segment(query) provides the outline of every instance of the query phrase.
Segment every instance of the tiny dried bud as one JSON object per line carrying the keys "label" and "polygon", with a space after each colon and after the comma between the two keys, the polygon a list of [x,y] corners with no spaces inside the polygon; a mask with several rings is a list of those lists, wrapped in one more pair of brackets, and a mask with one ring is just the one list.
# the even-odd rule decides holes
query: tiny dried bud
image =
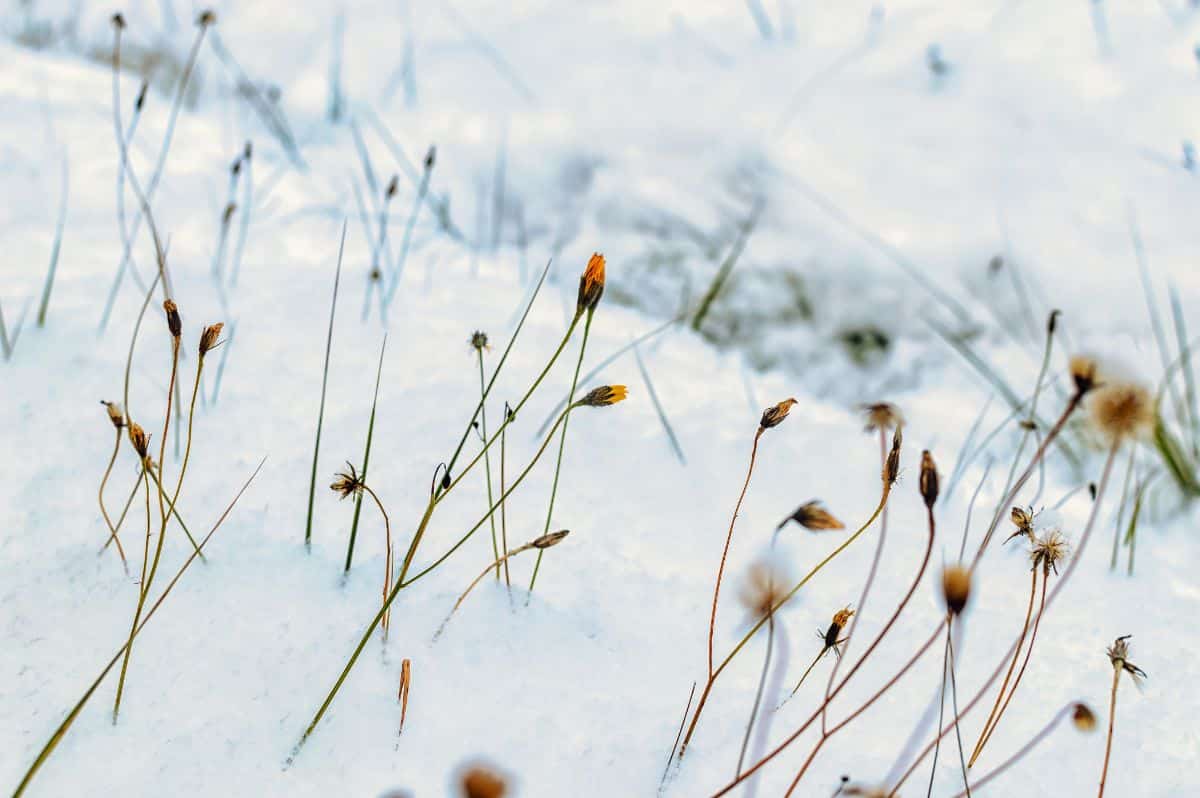
{"label": "tiny dried bud", "polygon": [[827,511],[819,500],[812,500],[803,504],[777,526],[779,530],[790,521],[794,521],[805,528],[814,531],[843,529],[845,525],[828,511]]}
{"label": "tiny dried bud", "polygon": [[886,461],[883,471],[883,479],[885,486],[889,487],[894,484],[898,477],[900,461],[900,454],[902,439],[902,427],[898,426],[894,430],[892,446]]}
{"label": "tiny dried bud", "polygon": [[766,409],[762,414],[760,421],[760,429],[764,430],[778,425],[786,419],[791,409],[798,402],[793,398],[788,398]]}
{"label": "tiny dried bud", "polygon": [[1082,396],[1094,388],[1096,384],[1097,365],[1094,359],[1086,356],[1077,355],[1070,358],[1069,363],[1069,371],[1076,389],[1077,395]]}
{"label": "tiny dried bud", "polygon": [[169,331],[173,338],[178,339],[181,337],[182,329],[182,324],[177,305],[173,300],[168,299],[164,301],[163,306],[166,315]]}
{"label": "tiny dried bud", "polygon": [[135,111],[139,112],[143,109],[148,90],[149,82],[144,80],[142,83],[134,104]]}
{"label": "tiny dried bud", "polygon": [[125,29],[126,23],[123,13],[117,12],[112,15],[111,20],[114,27],[119,30]]}
{"label": "tiny dried bud", "polygon": [[348,461],[346,471],[336,473],[334,479],[329,488],[339,495],[339,498],[343,499],[361,494],[364,489],[365,483],[352,464]]}
{"label": "tiny dried bud", "polygon": [[473,348],[477,350],[484,350],[489,348],[489,340],[487,334],[482,331],[477,330],[472,333],[470,340],[470,343]]}
{"label": "tiny dried bud", "polygon": [[576,405],[598,407],[611,405],[624,400],[627,395],[627,388],[623,385],[605,385],[593,389],[582,398],[576,402]]}
{"label": "tiny dried bud", "polygon": [[424,167],[427,172],[431,170],[434,167],[436,159],[436,145],[431,145],[427,152],[424,162]]}
{"label": "tiny dried bud", "polygon": [[1080,703],[1075,703],[1072,712],[1072,722],[1076,729],[1082,732],[1090,732],[1094,730],[1097,722],[1096,717],[1092,710],[1086,704]]}
{"label": "tiny dried bud", "polygon": [[106,408],[107,414],[111,422],[117,430],[122,429],[125,425],[123,412],[119,404],[102,400],[101,402]]}
{"label": "tiny dried bud", "polygon": [[929,450],[924,450],[922,454],[921,470],[919,481],[919,489],[927,508],[932,509],[938,497],[939,491],[939,480],[936,466]]}
{"label": "tiny dried bud", "polygon": [[1058,319],[1061,314],[1060,310],[1054,308],[1049,315],[1047,326],[1047,334],[1052,337],[1055,333],[1057,328]]}
{"label": "tiny dried bud", "polygon": [[236,176],[240,174],[242,163],[242,159],[240,155],[236,158],[235,158],[230,167],[230,171],[233,176]]}
{"label": "tiny dried bud", "polygon": [[149,438],[142,427],[135,422],[130,422],[128,426],[128,437],[135,450],[141,458],[145,459],[148,455]]}
{"label": "tiny dried bud", "polygon": [[448,490],[452,483],[451,475],[449,469],[447,468],[444,474],[442,479],[441,486],[443,490]]}
{"label": "tiny dried bud", "polygon": [[200,13],[197,18],[197,26],[206,27],[215,24],[216,20],[216,15],[214,11],[208,8]]}
{"label": "tiny dried bud", "polygon": [[839,639],[841,632],[856,612],[848,607],[847,607],[836,612],[833,616],[831,623],[824,636],[824,645],[828,648],[835,648],[843,641]]}
{"label": "tiny dried bud", "polygon": [[213,349],[220,344],[219,337],[223,328],[223,323],[217,323],[205,327],[202,332],[199,344],[199,354],[202,359],[205,354]]}
{"label": "tiny dried bud", "polygon": [[534,548],[541,549],[547,549],[558,544],[569,534],[569,530],[561,530],[543,535],[534,540],[531,544]]}
{"label": "tiny dried bud", "polygon": [[601,299],[605,285],[605,268],[606,262],[604,256],[599,253],[593,253],[580,279],[578,293],[576,316],[581,315],[585,311],[593,311]]}
{"label": "tiny dried bud", "polygon": [[385,198],[390,199],[394,197],[398,190],[398,176],[393,175],[386,187],[385,194]]}
{"label": "tiny dried bud", "polygon": [[502,777],[490,769],[480,766],[474,766],[467,770],[462,777],[462,798],[503,798],[507,793],[507,785]]}
{"label": "tiny dried bud", "polygon": [[943,594],[947,608],[954,615],[961,614],[969,600],[971,584],[971,574],[969,570],[959,565],[950,565],[943,570],[942,579]]}
{"label": "tiny dried bud", "polygon": [[223,224],[228,225],[236,210],[236,203],[230,202],[225,207],[222,217]]}

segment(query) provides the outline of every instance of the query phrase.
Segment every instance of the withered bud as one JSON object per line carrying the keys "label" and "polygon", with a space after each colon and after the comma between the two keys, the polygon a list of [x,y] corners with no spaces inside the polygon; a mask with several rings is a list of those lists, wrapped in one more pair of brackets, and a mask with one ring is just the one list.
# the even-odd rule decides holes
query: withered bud
{"label": "withered bud", "polygon": [[477,350],[484,350],[489,348],[489,340],[486,332],[477,330],[472,333],[470,340],[471,347]]}
{"label": "withered bud", "polygon": [[1010,519],[1018,529],[1018,531],[1024,534],[1032,534],[1033,517],[1029,511],[1019,506],[1013,506],[1010,513]]}
{"label": "withered bud", "polygon": [[431,145],[427,152],[424,161],[424,169],[428,172],[434,167],[436,160],[436,145]]}
{"label": "withered bud", "polygon": [[1081,355],[1071,356],[1069,363],[1069,372],[1075,386],[1077,395],[1081,396],[1087,393],[1096,386],[1097,364],[1095,360],[1089,357]]}
{"label": "withered bud", "polygon": [[534,548],[541,549],[547,549],[556,545],[562,541],[569,534],[569,530],[561,530],[543,535],[534,540],[531,544]]}
{"label": "withered bud", "polygon": [[223,224],[229,224],[230,221],[236,210],[236,203],[231,202],[226,205],[223,213],[222,220]]}
{"label": "withered bud", "polygon": [[221,343],[219,339],[224,323],[215,323],[204,328],[201,335],[199,345],[199,354],[202,359],[205,354],[213,349]]}
{"label": "withered bud", "polygon": [[215,24],[216,20],[216,15],[214,11],[210,9],[206,9],[198,15],[196,23],[198,26],[205,27]]}
{"label": "withered bud", "polygon": [[122,429],[125,425],[123,412],[119,404],[112,402],[101,400],[101,402],[106,408],[107,414],[111,422],[117,430]]}
{"label": "withered bud", "polygon": [[927,508],[932,509],[938,497],[939,491],[939,479],[935,463],[929,450],[924,450],[922,454],[921,467],[919,482],[919,489]]}
{"label": "withered bud", "polygon": [[452,480],[450,472],[448,468],[447,468],[444,474],[441,482],[441,486],[443,490],[448,490],[452,484]]}
{"label": "withered bud", "polygon": [[135,450],[141,458],[145,459],[148,455],[149,438],[142,427],[135,422],[130,422],[128,426],[128,437]]}
{"label": "withered bud", "polygon": [[148,81],[143,80],[135,100],[134,107],[135,111],[139,112],[143,109],[148,90],[149,85]]}
{"label": "withered bud", "polygon": [[507,793],[507,784],[501,776],[490,769],[482,766],[473,766],[464,772],[461,784],[463,798],[503,798]]}
{"label": "withered bud", "polygon": [[885,431],[901,426],[904,422],[904,417],[897,406],[889,402],[878,402],[860,405],[860,410],[864,413],[866,421],[864,428],[865,433],[878,430]]}
{"label": "withered bud", "polygon": [[359,496],[365,489],[365,482],[351,463],[347,461],[345,471],[337,472],[333,481],[329,487],[343,499],[353,496]]}
{"label": "withered bud", "polygon": [[902,427],[898,426],[894,429],[892,446],[886,461],[883,471],[883,479],[885,486],[889,487],[894,484],[898,477],[900,464],[900,453],[902,441]]}
{"label": "withered bud", "polygon": [[605,385],[593,389],[574,404],[581,406],[599,407],[611,405],[624,400],[627,395],[627,388],[623,385]]}
{"label": "withered bud", "polygon": [[593,253],[580,279],[578,292],[576,316],[580,315],[585,311],[593,311],[598,304],[603,294],[605,286],[605,270],[606,262],[604,256],[599,253]]}
{"label": "withered bud", "polygon": [[1049,315],[1047,325],[1047,333],[1049,336],[1053,336],[1057,329],[1058,318],[1059,318],[1062,312],[1058,309],[1053,309]]}
{"label": "withered bud", "polygon": [[786,419],[791,409],[798,402],[793,398],[788,398],[766,409],[762,414],[760,421],[760,428],[764,430],[778,425]]}
{"label": "withered bud", "polygon": [[387,185],[385,192],[385,198],[390,199],[396,195],[398,190],[398,176],[393,175]]}
{"label": "withered bud", "polygon": [[1076,729],[1086,733],[1094,730],[1097,722],[1096,717],[1092,710],[1085,704],[1080,702],[1073,705],[1072,713],[1072,722]]}
{"label": "withered bud", "polygon": [[834,614],[830,625],[826,631],[824,637],[824,643],[827,648],[835,648],[843,641],[839,639],[841,633],[855,613],[851,608],[845,607]]}
{"label": "withered bud", "polygon": [[958,565],[950,565],[943,570],[942,577],[943,594],[947,608],[954,615],[961,614],[969,600],[971,584],[971,574],[968,569]]}
{"label": "withered bud", "polygon": [[801,505],[790,515],[778,524],[777,529],[780,529],[790,521],[794,521],[803,527],[812,531],[835,530],[844,529],[844,524],[823,507],[822,501],[812,500]]}
{"label": "withered bud", "polygon": [[122,13],[116,12],[111,17],[111,22],[116,29],[121,30],[125,29],[126,25],[125,19]]}
{"label": "withered bud", "polygon": [[173,338],[180,339],[182,332],[182,324],[180,315],[176,303],[170,299],[164,300],[163,307],[166,315],[169,331]]}

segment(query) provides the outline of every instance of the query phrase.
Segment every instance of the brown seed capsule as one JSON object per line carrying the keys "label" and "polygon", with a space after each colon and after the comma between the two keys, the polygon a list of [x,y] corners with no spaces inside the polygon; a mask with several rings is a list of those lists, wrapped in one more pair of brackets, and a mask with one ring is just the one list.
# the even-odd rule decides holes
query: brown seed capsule
{"label": "brown seed capsule", "polygon": [[586,311],[594,310],[603,295],[605,284],[605,268],[606,262],[604,256],[599,253],[593,253],[580,279],[578,293],[576,316]]}
{"label": "brown seed capsule", "polygon": [[135,422],[130,422],[128,428],[128,437],[136,452],[144,459],[148,456],[149,439],[143,428]]}
{"label": "brown seed capsule", "polygon": [[337,472],[334,481],[330,484],[330,488],[342,499],[363,493],[365,483],[352,464],[347,462],[345,471]]}
{"label": "brown seed capsule", "polygon": [[225,207],[222,218],[223,224],[228,224],[236,211],[236,203],[230,202]]}
{"label": "brown seed capsule", "polygon": [[813,531],[834,530],[843,529],[845,525],[828,511],[827,511],[819,500],[812,500],[803,504],[777,526],[779,530],[789,521],[794,521],[803,527]]}
{"label": "brown seed capsule", "polygon": [[1058,319],[1061,314],[1060,310],[1054,308],[1049,315],[1047,325],[1047,333],[1051,336],[1056,333]]}
{"label": "brown seed capsule", "polygon": [[200,337],[199,350],[200,357],[202,357],[208,352],[220,344],[219,338],[224,325],[221,322],[205,327]]}
{"label": "brown seed capsule", "polygon": [[142,83],[134,104],[135,111],[140,112],[143,108],[147,93],[148,92],[149,82],[145,80]]}
{"label": "brown seed capsule", "polygon": [[1076,729],[1082,732],[1090,732],[1094,730],[1097,722],[1096,717],[1092,710],[1086,705],[1082,703],[1076,703],[1073,708],[1072,713],[1072,722]]}
{"label": "brown seed capsule", "polygon": [[971,584],[971,575],[969,570],[959,565],[950,565],[943,570],[942,578],[943,594],[948,609],[952,614],[957,615],[963,611],[969,599]]}
{"label": "brown seed capsule", "polygon": [[889,487],[894,484],[898,477],[900,462],[900,453],[902,441],[902,427],[897,426],[893,434],[893,442],[883,470],[883,480],[885,485]]}
{"label": "brown seed capsule", "polygon": [[463,798],[503,798],[507,793],[507,785],[501,776],[488,768],[476,765],[464,771],[461,784]]}
{"label": "brown seed capsule", "polygon": [[534,540],[531,544],[534,548],[541,549],[546,549],[554,546],[561,542],[569,533],[569,530],[561,530],[543,535]]}
{"label": "brown seed capsule", "polygon": [[102,400],[101,402],[106,408],[107,414],[114,427],[119,430],[125,426],[125,424],[123,412],[119,404]]}
{"label": "brown seed capsule", "polygon": [[1096,387],[1089,398],[1089,409],[1092,422],[1103,435],[1113,442],[1130,437],[1144,437],[1153,430],[1156,420],[1156,414],[1153,397],[1148,389],[1139,384],[1131,382],[1113,382]]}
{"label": "brown seed capsule", "polygon": [[766,409],[762,414],[760,421],[760,428],[765,430],[776,426],[786,419],[791,409],[798,402],[793,398],[788,398]]}
{"label": "brown seed capsule", "polygon": [[1094,359],[1086,356],[1077,355],[1071,357],[1069,361],[1069,371],[1078,395],[1081,396],[1087,393],[1096,386],[1097,372],[1097,365]]}
{"label": "brown seed capsule", "polygon": [[180,315],[176,303],[170,299],[164,300],[163,307],[166,315],[169,331],[173,338],[180,339],[182,332],[182,324]]}
{"label": "brown seed capsule", "polygon": [[627,395],[627,388],[623,385],[605,385],[593,389],[576,403],[576,405],[598,407],[611,405],[624,400]]}
{"label": "brown seed capsule", "polygon": [[385,198],[390,199],[394,197],[398,190],[398,176],[393,175],[386,186],[385,193]]}
{"label": "brown seed capsule", "polygon": [[927,508],[932,509],[938,497],[939,489],[939,480],[935,464],[931,454],[928,450],[924,450],[922,454],[921,470],[919,481],[919,489]]}
{"label": "brown seed capsule", "polygon": [[197,18],[197,26],[206,27],[215,24],[216,20],[216,15],[214,11],[208,8],[200,13]]}

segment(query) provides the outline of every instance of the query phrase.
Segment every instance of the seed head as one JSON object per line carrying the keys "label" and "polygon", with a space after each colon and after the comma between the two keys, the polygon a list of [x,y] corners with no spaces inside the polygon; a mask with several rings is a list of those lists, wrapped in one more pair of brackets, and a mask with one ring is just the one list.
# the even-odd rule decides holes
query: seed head
{"label": "seed head", "polygon": [[900,464],[900,453],[902,441],[902,427],[898,426],[894,429],[892,446],[884,466],[882,474],[883,480],[885,487],[889,487],[895,483],[898,477]]}
{"label": "seed head", "polygon": [[848,607],[844,607],[833,614],[831,625],[838,628],[840,630],[846,626],[856,612]]}
{"label": "seed head", "polygon": [[955,615],[961,614],[969,600],[971,584],[971,574],[969,570],[959,565],[950,565],[943,570],[942,577],[943,596],[948,610]]}
{"label": "seed head", "polygon": [[575,403],[579,406],[585,406],[598,407],[611,405],[624,400],[627,395],[627,388],[623,385],[604,385],[593,389]]}
{"label": "seed head", "polygon": [[1096,717],[1092,710],[1085,704],[1078,702],[1074,704],[1072,711],[1072,724],[1081,732],[1090,732],[1094,730],[1097,722]]}
{"label": "seed head", "polygon": [[196,24],[201,27],[206,27],[215,24],[216,20],[216,15],[214,11],[210,9],[206,9],[198,15]]}
{"label": "seed head", "polygon": [[1131,382],[1114,382],[1099,386],[1092,393],[1089,402],[1089,409],[1092,421],[1102,434],[1114,443],[1126,438],[1143,436],[1151,431],[1155,423],[1154,401],[1149,391],[1142,385]]}
{"label": "seed head", "polygon": [[543,535],[535,539],[531,544],[535,548],[542,550],[547,549],[556,545],[568,536],[570,530],[565,529]]}
{"label": "seed head", "polygon": [[489,340],[487,335],[484,331],[475,330],[470,337],[470,344],[475,350],[480,351],[489,349]]}
{"label": "seed head", "polygon": [[776,529],[780,529],[790,521],[794,521],[803,527],[811,531],[835,530],[844,529],[844,524],[823,507],[821,500],[811,500],[801,505],[789,516],[779,523]]}
{"label": "seed head", "polygon": [[1028,509],[1017,506],[1012,506],[1010,513],[1010,518],[1015,527],[1015,531],[1005,540],[1005,543],[1017,537],[1023,536],[1028,537],[1030,541],[1034,541],[1034,515],[1032,511],[1032,506]]}
{"label": "seed head", "polygon": [[130,441],[138,455],[144,460],[148,457],[149,438],[142,427],[135,422],[130,422],[128,426],[128,436]]}
{"label": "seed head", "polygon": [[177,340],[181,337],[182,331],[182,324],[180,315],[176,303],[170,299],[166,299],[163,304],[166,315],[169,331],[172,337]]}
{"label": "seed head", "polygon": [[798,402],[793,398],[788,398],[766,409],[762,414],[760,421],[760,429],[765,430],[776,426],[786,419],[791,409]]}
{"label": "seed head", "polygon": [[1069,371],[1076,389],[1077,394],[1082,397],[1096,386],[1098,366],[1093,358],[1083,355],[1076,355],[1069,358]]}
{"label": "seed head", "polygon": [[111,422],[118,431],[125,426],[124,414],[119,404],[112,402],[102,400],[101,402],[106,408],[107,414]]}
{"label": "seed head", "polygon": [[1044,577],[1052,571],[1057,574],[1057,564],[1066,557],[1069,547],[1066,537],[1057,529],[1049,529],[1042,538],[1035,538],[1031,535],[1032,544],[1030,552],[1031,564],[1034,569],[1042,567]]}
{"label": "seed head", "polygon": [[753,618],[757,619],[775,612],[777,606],[784,598],[792,581],[784,560],[778,557],[762,557],[751,564],[745,575],[739,594],[740,603],[745,607]]}
{"label": "seed head", "polygon": [[919,489],[927,508],[932,509],[938,497],[939,491],[939,480],[936,466],[929,450],[924,450],[922,454],[921,470],[919,481]]}
{"label": "seed head", "polygon": [[599,253],[593,253],[580,279],[576,313],[577,317],[585,311],[593,311],[602,297],[605,285],[605,257]]}
{"label": "seed head", "polygon": [[864,432],[881,431],[886,431],[903,425],[904,419],[900,411],[894,404],[886,402],[879,402],[859,406],[866,418]]}
{"label": "seed head", "polygon": [[480,765],[476,765],[469,768],[463,773],[461,781],[461,795],[465,798],[503,798],[507,793],[507,785],[503,777],[489,768]]}
{"label": "seed head", "polygon": [[346,471],[336,473],[334,480],[329,487],[343,499],[361,494],[364,490],[365,482],[357,472],[353,464],[346,462]]}
{"label": "seed head", "polygon": [[218,323],[204,327],[202,332],[199,344],[199,354],[201,358],[221,343],[219,339],[221,333],[223,329],[223,323]]}
{"label": "seed head", "polygon": [[1116,669],[1129,674],[1136,684],[1140,686],[1140,681],[1148,676],[1143,670],[1128,661],[1129,646],[1127,641],[1132,635],[1124,635],[1115,639],[1113,644],[1106,651],[1112,665]]}

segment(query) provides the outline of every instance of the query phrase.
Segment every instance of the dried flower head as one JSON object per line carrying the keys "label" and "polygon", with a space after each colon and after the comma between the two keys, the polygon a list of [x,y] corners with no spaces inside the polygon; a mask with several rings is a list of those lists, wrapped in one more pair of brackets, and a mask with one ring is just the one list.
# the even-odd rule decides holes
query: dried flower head
{"label": "dried flower head", "polygon": [[593,253],[580,279],[578,294],[576,316],[580,315],[585,311],[593,311],[601,299],[605,285],[605,257],[599,253]]}
{"label": "dried flower head", "polygon": [[943,596],[948,610],[955,615],[961,614],[969,600],[971,585],[971,574],[970,570],[959,565],[950,565],[943,570],[942,577]]}
{"label": "dried flower head", "polygon": [[569,530],[564,529],[542,535],[530,543],[534,548],[541,549],[547,549],[556,545],[562,541],[569,534]]}
{"label": "dried flower head", "polygon": [[919,484],[920,493],[927,508],[932,509],[937,499],[939,492],[939,480],[936,466],[929,450],[923,450]]}
{"label": "dried flower head", "polygon": [[149,437],[141,426],[135,422],[130,422],[128,426],[128,437],[135,450],[143,460],[148,457]]}
{"label": "dried flower head", "polygon": [[840,645],[847,640],[839,636],[856,612],[847,606],[834,613],[830,625],[823,634],[819,629],[816,635],[823,640],[825,649],[830,649],[834,651],[836,657],[840,659],[841,655]]}
{"label": "dried flower head", "polygon": [[1092,392],[1089,402],[1089,410],[1092,421],[1102,434],[1114,443],[1129,437],[1140,437],[1151,431],[1155,422],[1154,400],[1149,391],[1142,385],[1131,382],[1113,382],[1099,386]]}
{"label": "dried flower head", "polygon": [[864,431],[869,432],[878,430],[885,431],[900,427],[904,424],[904,419],[900,411],[894,404],[886,402],[880,402],[861,405],[860,408],[864,413],[866,420]]}
{"label": "dried flower head", "polygon": [[1140,668],[1128,661],[1129,646],[1128,641],[1132,635],[1124,635],[1115,639],[1113,644],[1107,648],[1106,652],[1114,669],[1128,673],[1136,685],[1140,686],[1140,681],[1148,675]]}
{"label": "dried flower head", "polygon": [[1095,729],[1097,722],[1096,717],[1092,710],[1085,704],[1081,702],[1078,702],[1073,705],[1072,714],[1072,722],[1076,729],[1082,732],[1090,732]]}
{"label": "dried flower head", "polygon": [[169,331],[173,338],[177,340],[181,337],[182,331],[182,324],[180,315],[176,303],[170,299],[165,299],[163,305],[166,316]]}
{"label": "dried flower head", "polygon": [[125,426],[124,414],[119,404],[112,402],[101,400],[101,404],[105,406],[107,414],[111,422],[118,431]]}
{"label": "dried flower head", "polygon": [[343,499],[361,494],[365,486],[365,481],[357,472],[353,464],[346,461],[346,471],[336,473],[334,480],[329,487]]}
{"label": "dried flower head", "polygon": [[798,402],[793,398],[788,398],[766,409],[762,414],[760,421],[760,428],[764,430],[778,425],[786,419],[791,409]]}
{"label": "dried flower head", "polygon": [[1030,542],[1034,540],[1034,514],[1031,507],[1027,509],[1019,506],[1012,506],[1010,513],[1010,518],[1015,527],[1015,531],[1004,541],[1006,543],[1014,538],[1023,536],[1029,538]]}
{"label": "dried flower head", "polygon": [[611,405],[624,400],[627,395],[627,388],[623,385],[604,385],[593,389],[574,404],[581,406],[599,407]]}
{"label": "dried flower head", "polygon": [[470,344],[472,348],[478,351],[489,350],[489,340],[486,332],[476,330],[471,335],[470,340]]}
{"label": "dried flower head", "polygon": [[785,563],[780,557],[761,557],[751,564],[745,575],[739,594],[739,599],[741,603],[755,619],[772,614],[784,598],[791,583],[791,578]]}
{"label": "dried flower head", "polygon": [[201,358],[208,352],[220,345],[221,341],[219,340],[224,324],[222,323],[217,323],[205,327],[202,332],[199,344],[199,354]]}
{"label": "dried flower head", "polygon": [[507,784],[502,776],[490,768],[480,765],[468,767],[463,773],[461,783],[462,798],[503,798],[507,793]]}
{"label": "dried flower head", "polygon": [[1077,394],[1081,396],[1089,392],[1096,386],[1098,366],[1094,358],[1084,355],[1075,355],[1070,358],[1068,366],[1070,375],[1075,386]]}
{"label": "dried flower head", "polygon": [[894,429],[892,446],[885,463],[882,474],[884,484],[887,488],[895,483],[898,477],[900,462],[900,453],[903,436],[902,431],[902,426],[898,426]]}
{"label": "dried flower head", "polygon": [[216,15],[214,11],[210,9],[206,9],[199,14],[197,18],[197,26],[206,27],[215,24],[216,20]]}
{"label": "dried flower head", "polygon": [[1069,547],[1066,537],[1057,529],[1050,529],[1040,538],[1035,538],[1031,535],[1031,546],[1030,555],[1032,567],[1036,569],[1041,566],[1044,575],[1048,575],[1051,570],[1057,575],[1057,564],[1066,557]]}
{"label": "dried flower head", "polygon": [[794,521],[803,527],[812,531],[835,530],[844,529],[844,524],[823,507],[821,500],[811,500],[801,505],[790,515],[778,524],[777,529],[780,529],[790,521]]}

